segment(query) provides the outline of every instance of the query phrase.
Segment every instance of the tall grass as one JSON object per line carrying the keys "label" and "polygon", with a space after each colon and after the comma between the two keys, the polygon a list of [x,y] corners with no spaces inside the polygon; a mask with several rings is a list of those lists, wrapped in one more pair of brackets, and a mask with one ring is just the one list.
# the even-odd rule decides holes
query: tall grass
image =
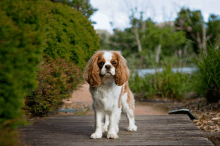
{"label": "tall grass", "polygon": [[145,98],[149,98],[157,96],[158,97],[163,97],[172,99],[181,100],[189,90],[190,78],[190,74],[185,74],[178,72],[174,73],[172,70],[172,66],[169,62],[164,68],[162,72],[153,74],[147,75],[144,77],[140,77],[136,72],[135,75],[131,77],[129,81],[131,89],[134,93],[142,93],[142,94]]}
{"label": "tall grass", "polygon": [[151,74],[144,77],[140,77],[136,72],[129,80],[131,89],[134,93],[142,93],[141,95],[145,98],[149,98],[157,96],[180,100],[185,97],[186,97],[187,93],[192,92],[197,93],[198,97],[206,97],[208,102],[216,102],[220,100],[220,49],[213,49],[216,47],[209,47],[206,53],[201,52],[199,56],[194,57],[193,61],[197,68],[197,71],[191,74],[186,74],[178,72],[176,73],[172,72],[172,65],[169,63],[165,65],[163,71],[160,73]]}
{"label": "tall grass", "polygon": [[214,46],[208,48],[207,53],[201,53],[201,56],[198,58],[194,58],[194,61],[198,69],[198,70],[196,73],[196,77],[193,83],[195,88],[195,91],[199,94],[206,97],[207,101],[210,102],[218,102],[216,101],[220,100],[220,50],[218,49],[213,49],[215,48]]}

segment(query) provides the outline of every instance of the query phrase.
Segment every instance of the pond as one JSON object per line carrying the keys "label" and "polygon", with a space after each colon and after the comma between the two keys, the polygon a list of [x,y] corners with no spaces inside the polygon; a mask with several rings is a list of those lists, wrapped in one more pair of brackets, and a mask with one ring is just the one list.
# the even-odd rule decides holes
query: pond
{"label": "pond", "polygon": [[[148,74],[155,74],[155,70],[157,72],[162,72],[163,70],[163,68],[159,68],[155,69],[140,69],[136,70],[139,76],[144,76]],[[196,67],[183,67],[181,68],[172,68],[172,71],[175,72],[187,73],[191,74],[192,72],[196,71]]]}

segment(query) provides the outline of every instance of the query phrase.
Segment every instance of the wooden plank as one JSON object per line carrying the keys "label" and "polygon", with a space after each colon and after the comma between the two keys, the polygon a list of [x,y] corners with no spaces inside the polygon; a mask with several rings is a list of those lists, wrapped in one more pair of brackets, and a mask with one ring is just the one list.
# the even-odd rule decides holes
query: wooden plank
{"label": "wooden plank", "polygon": [[35,123],[31,126],[21,128],[22,133],[24,141],[29,145],[38,146],[60,146],[67,145],[65,146],[78,145],[142,145],[204,145],[211,146],[213,145],[204,135],[193,123],[188,117],[187,115],[159,115],[155,116],[152,115],[148,116],[136,116],[136,124],[138,127],[138,132],[127,132],[126,128],[128,124],[124,116],[121,118],[120,125],[119,139],[115,140],[106,138],[106,134],[104,134],[102,139],[90,139],[90,135],[94,132],[93,128],[93,124],[94,116],[58,116],[46,118]]}

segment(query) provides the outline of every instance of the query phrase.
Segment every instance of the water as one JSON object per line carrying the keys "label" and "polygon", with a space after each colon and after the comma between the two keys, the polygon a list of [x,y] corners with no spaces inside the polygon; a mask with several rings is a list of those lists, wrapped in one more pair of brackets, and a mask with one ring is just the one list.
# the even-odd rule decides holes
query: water
{"label": "water", "polygon": [[[136,70],[139,76],[144,76],[148,74],[155,74],[155,70],[157,72],[162,72],[163,70],[163,68],[157,68],[156,70],[154,69],[140,69]],[[191,74],[192,72],[196,71],[196,67],[183,67],[181,68],[172,68],[172,71],[175,72],[187,73]]]}

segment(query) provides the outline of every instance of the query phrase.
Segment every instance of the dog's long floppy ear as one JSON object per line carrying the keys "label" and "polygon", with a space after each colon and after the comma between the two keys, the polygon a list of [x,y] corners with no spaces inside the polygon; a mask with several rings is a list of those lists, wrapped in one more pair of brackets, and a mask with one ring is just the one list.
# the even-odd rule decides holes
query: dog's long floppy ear
{"label": "dog's long floppy ear", "polygon": [[90,85],[91,86],[93,87],[98,86],[101,84],[101,78],[99,74],[100,74],[99,68],[98,66],[98,62],[97,64],[99,56],[103,54],[103,52],[98,52],[92,56],[88,62],[88,64],[85,69],[84,76],[85,79]]}
{"label": "dog's long floppy ear", "polygon": [[121,52],[117,51],[113,51],[113,54],[116,55],[116,56],[118,63],[117,62],[115,77],[114,75],[115,83],[116,85],[121,86],[127,81],[128,81],[130,73],[129,74],[129,70],[126,64],[126,60],[125,59],[122,55]]}

